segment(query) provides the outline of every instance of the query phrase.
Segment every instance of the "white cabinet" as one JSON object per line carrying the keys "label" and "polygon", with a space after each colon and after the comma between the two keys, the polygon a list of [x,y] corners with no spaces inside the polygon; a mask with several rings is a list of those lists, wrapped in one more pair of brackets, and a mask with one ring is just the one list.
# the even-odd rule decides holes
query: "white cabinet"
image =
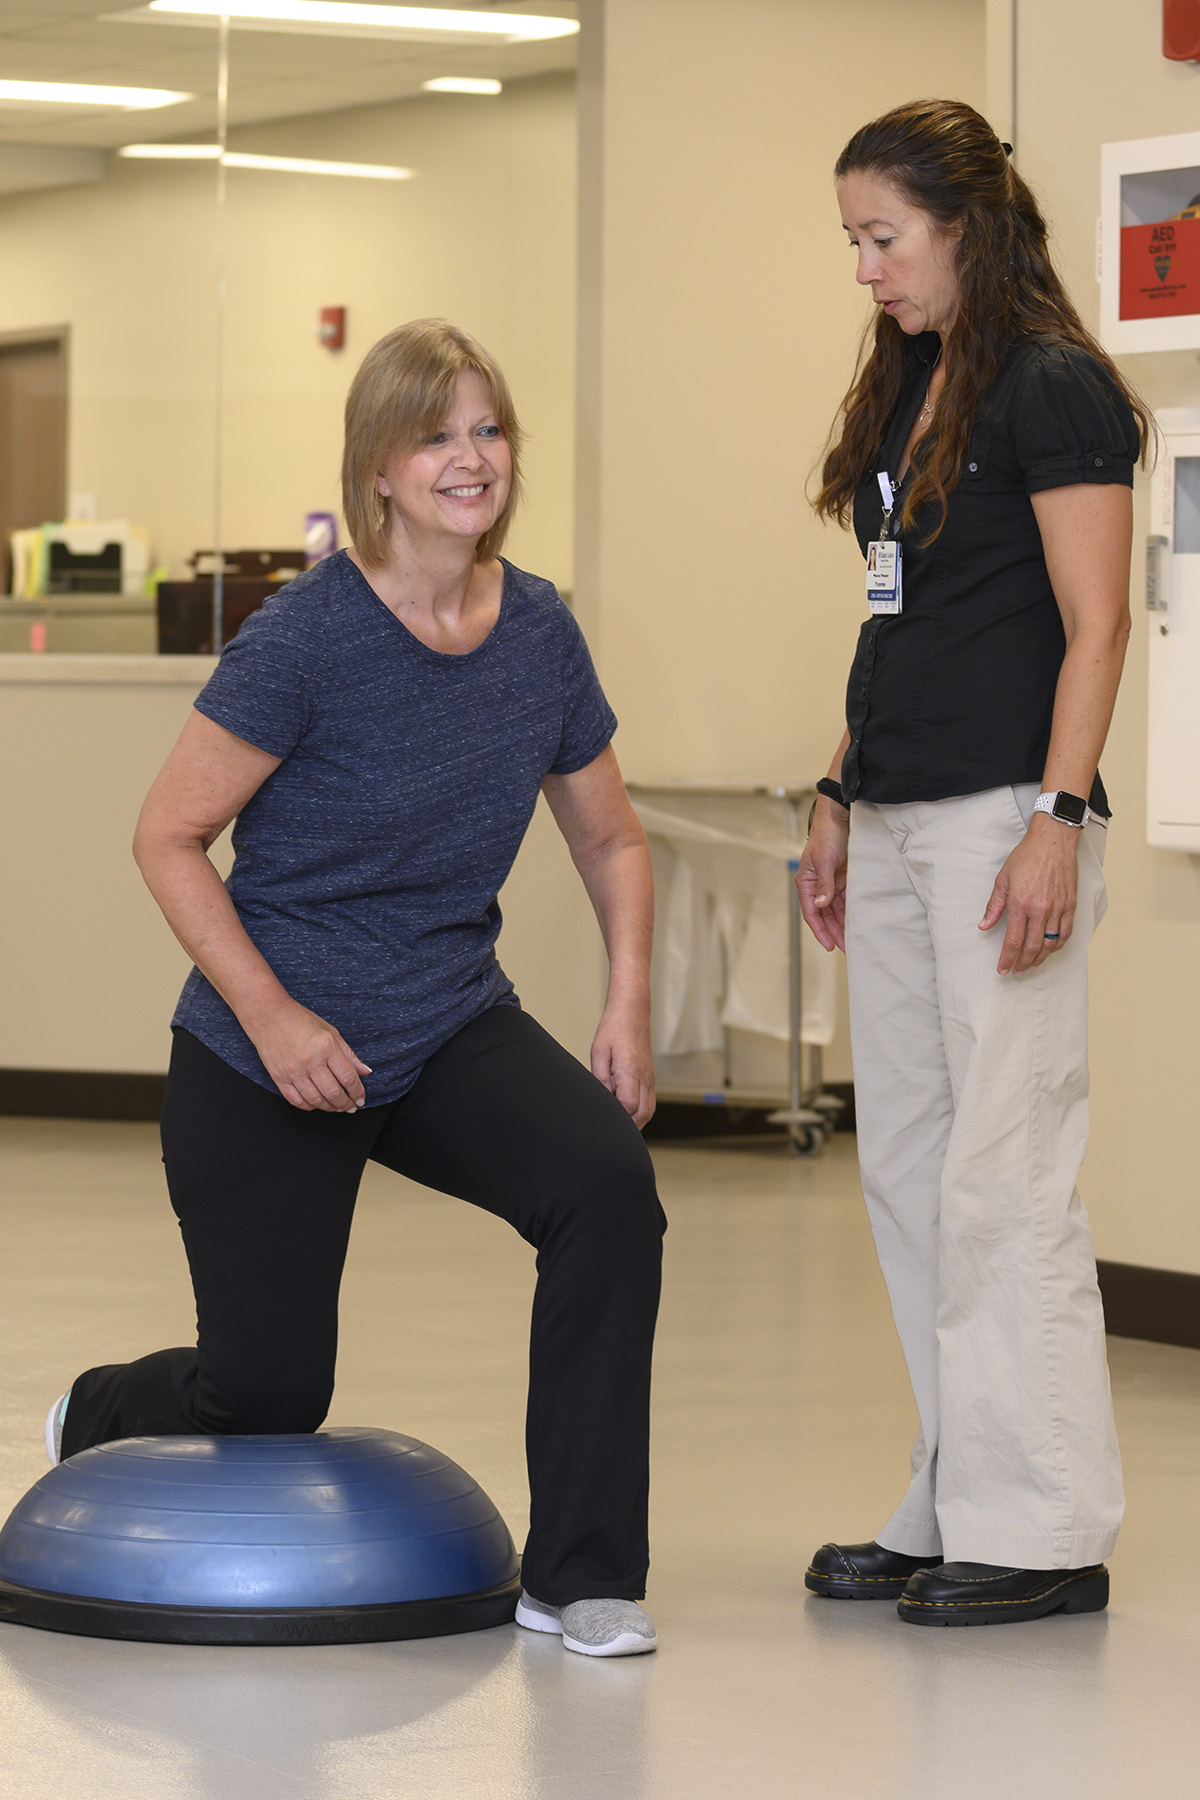
{"label": "white cabinet", "polygon": [[1162,411],[1157,417],[1164,441],[1151,484],[1150,538],[1147,547],[1147,603],[1150,634],[1147,838],[1151,846],[1200,852],[1200,409]]}
{"label": "white cabinet", "polygon": [[1200,132],[1102,145],[1101,208],[1099,254],[1102,342],[1111,353],[1200,348]]}

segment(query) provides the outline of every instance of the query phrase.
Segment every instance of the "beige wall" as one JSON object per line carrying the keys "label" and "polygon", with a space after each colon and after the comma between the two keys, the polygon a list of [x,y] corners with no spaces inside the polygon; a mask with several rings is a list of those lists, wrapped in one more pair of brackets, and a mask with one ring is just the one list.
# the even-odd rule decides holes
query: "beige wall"
{"label": "beige wall", "polygon": [[[227,295],[222,405],[224,539],[228,547],[301,543],[304,511],[337,508],[342,403],[359,357],[383,331],[409,317],[445,313],[478,334],[505,366],[529,431],[530,501],[512,538],[512,555],[560,582],[570,584],[575,276],[575,96],[572,76],[546,76],[510,83],[498,99],[434,96],[233,132],[235,148],[413,167],[416,179],[400,183],[228,170],[225,234]],[[101,516],[126,516],[149,527],[156,554],[176,573],[188,553],[213,541],[217,217],[212,166],[112,160],[104,183],[0,199],[0,331],[67,322],[71,325],[68,488],[97,494]],[[315,340],[318,308],[338,303],[348,307],[349,341],[343,353],[326,352]]]}
{"label": "beige wall", "polygon": [[[597,643],[605,679],[623,723],[623,753],[630,772],[649,782],[667,778],[795,781],[824,773],[840,731],[844,679],[861,615],[859,555],[848,536],[814,523],[802,489],[848,380],[868,302],[856,285],[832,190],[831,165],[846,138],[868,115],[917,92],[947,92],[983,104],[983,4],[930,0],[906,8],[878,0],[833,7],[814,0],[658,0],[604,0],[604,113],[590,128],[603,134],[604,190],[589,228],[603,237],[603,316],[580,384],[597,394],[601,566],[579,584],[581,610],[599,605]],[[867,45],[885,46],[866,83],[853,77]]]}
{"label": "beige wall", "polygon": [[[1144,480],[1137,499],[1133,642],[1103,769],[1115,811],[1108,852],[1110,911],[1093,953],[1093,1133],[1084,1186],[1101,1256],[1149,1266],[1200,1272],[1200,1209],[1197,1205],[1196,1084],[1200,1010],[1200,857],[1146,847],[1147,627],[1139,581],[1147,495]],[[1200,69],[1162,59],[1160,0],[1018,0],[1016,143],[1021,166],[1037,188],[1054,223],[1062,266],[1089,324],[1099,321],[1094,244],[1102,143],[1200,129]],[[1121,366],[1153,405],[1200,405],[1200,367],[1194,354],[1126,357]]]}
{"label": "beige wall", "polygon": [[[410,317],[446,315],[479,336],[503,365],[529,436],[527,497],[507,549],[513,560],[569,587],[572,573],[573,404],[575,277],[576,110],[574,77],[558,74],[508,83],[498,99],[437,95],[234,133],[238,149],[413,167],[417,178],[401,184],[228,171],[228,333],[226,342],[225,501],[227,542],[291,540],[299,514],[312,507],[337,509],[342,407],[347,383],[362,354],[386,330]],[[334,356],[314,342],[318,308],[345,303],[351,331],[346,351]]]}
{"label": "beige wall", "polygon": [[[984,103],[983,0],[852,0],[841,6],[806,0],[584,0],[581,78],[581,321],[577,605],[622,725],[617,747],[627,775],[636,779],[793,783],[823,775],[842,729],[844,684],[861,613],[861,559],[848,536],[813,522],[803,486],[849,378],[868,303],[858,289],[835,205],[830,168],[848,135],[870,115],[917,93],[947,93]],[[850,1074],[844,1033],[825,1060],[833,1079]]]}
{"label": "beige wall", "polygon": [[[4,875],[0,890],[0,1068],[153,1071],[166,1069],[171,1011],[189,966],[141,881],[129,849],[140,803],[213,665],[210,657],[0,656],[0,841],[4,846]],[[226,870],[227,839],[213,858]]]}

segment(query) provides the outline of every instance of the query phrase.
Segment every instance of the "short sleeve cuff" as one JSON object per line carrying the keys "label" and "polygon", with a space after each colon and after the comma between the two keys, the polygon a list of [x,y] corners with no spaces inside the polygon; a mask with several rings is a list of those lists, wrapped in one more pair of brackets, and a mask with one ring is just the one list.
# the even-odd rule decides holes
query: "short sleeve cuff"
{"label": "short sleeve cuff", "polygon": [[615,715],[610,715],[609,720],[601,733],[593,741],[587,751],[581,752],[576,748],[556,762],[548,772],[553,775],[568,775],[588,766],[606,749],[615,734],[617,723]]}
{"label": "short sleeve cuff", "polygon": [[1086,451],[1033,464],[1024,471],[1027,494],[1073,485],[1122,485],[1132,488],[1134,479],[1134,462],[1127,454],[1104,451]]}
{"label": "short sleeve cuff", "polygon": [[235,709],[221,703],[219,699],[203,690],[193,703],[197,711],[236,737],[274,757],[285,759],[295,747],[295,737],[287,740],[272,733],[269,726],[262,721],[244,718]]}

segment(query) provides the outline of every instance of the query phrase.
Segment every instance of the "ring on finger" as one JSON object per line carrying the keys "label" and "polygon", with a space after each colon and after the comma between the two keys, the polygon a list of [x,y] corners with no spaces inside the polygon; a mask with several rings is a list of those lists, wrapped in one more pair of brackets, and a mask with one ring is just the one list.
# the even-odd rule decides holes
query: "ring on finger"
{"label": "ring on finger", "polygon": [[1045,941],[1054,941],[1058,940],[1061,934],[1057,931],[1052,932],[1044,932],[1043,937]]}

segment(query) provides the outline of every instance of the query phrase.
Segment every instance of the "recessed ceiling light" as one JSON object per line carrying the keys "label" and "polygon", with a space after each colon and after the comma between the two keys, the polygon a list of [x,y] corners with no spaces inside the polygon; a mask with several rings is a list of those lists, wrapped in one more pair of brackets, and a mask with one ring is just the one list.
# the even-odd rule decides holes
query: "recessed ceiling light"
{"label": "recessed ceiling light", "polygon": [[223,154],[217,144],[146,144],[122,145],[116,154],[126,158],[153,160],[222,160],[226,167],[306,174],[312,174],[398,181],[411,179],[415,171],[401,167],[264,155],[249,152],[227,151]]}
{"label": "recessed ceiling light", "polygon": [[574,35],[580,29],[576,20],[526,14],[473,11],[427,7],[356,3],[352,0],[250,0],[149,0],[148,11],[158,17],[182,16],[228,17],[232,23],[311,27],[319,29],[371,29],[399,35],[443,38],[461,35],[512,43]]}
{"label": "recessed ceiling light", "polygon": [[0,80],[0,104],[9,103],[40,105],[71,104],[132,110],[158,108],[192,99],[194,95],[182,92],[145,88],[107,86],[84,84],[10,80]]}
{"label": "recessed ceiling light", "polygon": [[502,82],[495,79],[448,76],[424,81],[421,85],[424,90],[432,92],[478,95],[499,95],[502,91]]}

